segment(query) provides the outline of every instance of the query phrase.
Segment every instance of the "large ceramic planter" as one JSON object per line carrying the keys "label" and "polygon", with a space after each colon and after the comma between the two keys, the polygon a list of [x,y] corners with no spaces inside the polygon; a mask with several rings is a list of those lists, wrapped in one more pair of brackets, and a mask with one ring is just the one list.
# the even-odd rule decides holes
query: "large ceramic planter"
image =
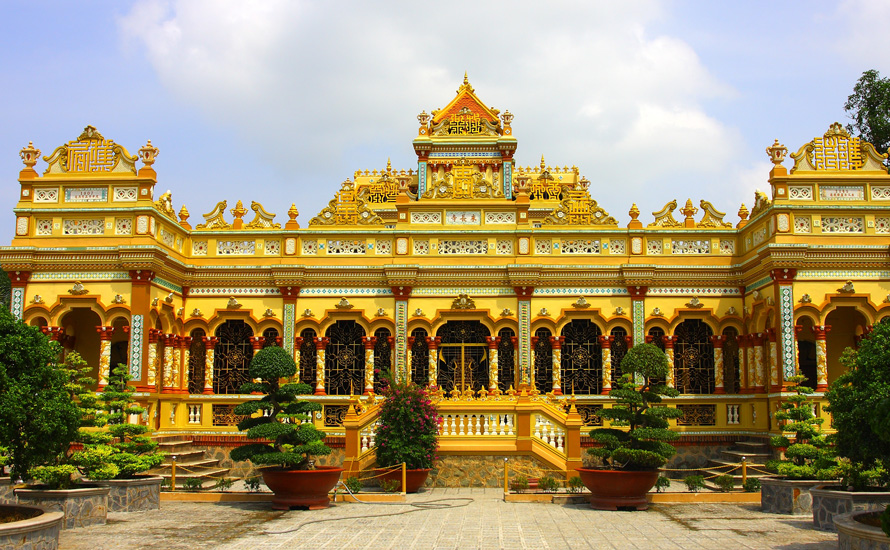
{"label": "large ceramic planter", "polygon": [[290,470],[278,468],[267,468],[262,470],[263,479],[268,488],[274,492],[272,503],[273,509],[287,510],[293,507],[305,507],[311,510],[326,508],[330,503],[329,492],[337,483],[344,468],[319,466],[314,470]]}
{"label": "large ceramic planter", "polygon": [[836,531],[833,517],[856,512],[881,511],[890,503],[890,491],[881,491],[869,492],[863,491],[857,492],[842,490],[837,486],[821,485],[810,490],[813,501],[812,510],[814,527],[824,531]]}
{"label": "large ceramic planter", "polygon": [[769,513],[801,515],[812,513],[812,497],[809,491],[823,482],[816,480],[794,480],[771,476],[760,478],[761,486],[761,511]]}
{"label": "large ceramic planter", "polygon": [[50,511],[58,511],[64,514],[62,529],[74,528],[106,523],[109,487],[81,487],[73,489],[59,490],[44,489],[41,485],[15,489],[19,504],[39,506]]}
{"label": "large ceramic planter", "polygon": [[145,475],[127,479],[120,479],[93,481],[91,483],[103,487],[108,487],[110,491],[108,497],[108,511],[115,512],[130,512],[156,510],[160,508],[160,487],[163,480],[162,476],[153,476]]}
{"label": "large ceramic planter", "polygon": [[857,518],[869,512],[857,512],[850,514],[840,514],[833,518],[835,529],[838,533],[838,548],[845,550],[890,550],[890,538],[880,528],[859,522]]}
{"label": "large ceramic planter", "polygon": [[600,510],[617,510],[623,508],[633,508],[637,510],[645,510],[649,507],[645,495],[654,487],[659,475],[659,470],[639,471],[624,471],[578,468],[578,473],[585,485],[591,492],[590,503],[593,508]]}
{"label": "large ceramic planter", "polygon": [[58,548],[59,535],[64,516],[63,512],[53,511],[47,511],[39,507],[16,505],[18,506],[0,505],[0,512],[13,511],[21,512],[33,516],[23,520],[5,523],[0,523],[0,548],[12,550],[54,550]]}
{"label": "large ceramic planter", "polygon": [[[405,472],[405,487],[404,491],[407,493],[416,493],[427,479],[431,469],[407,469]],[[402,483],[402,473],[401,468],[393,471],[389,471],[381,475],[380,479],[397,483],[400,488]]]}

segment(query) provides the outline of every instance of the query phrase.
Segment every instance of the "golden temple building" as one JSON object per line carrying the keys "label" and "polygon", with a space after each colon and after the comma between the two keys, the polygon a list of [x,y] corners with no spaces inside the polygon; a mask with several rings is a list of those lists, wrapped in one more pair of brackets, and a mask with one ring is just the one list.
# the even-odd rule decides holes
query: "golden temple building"
{"label": "golden temple building", "polygon": [[340,458],[355,467],[372,463],[374,400],[383,370],[434,388],[444,420],[440,454],[526,457],[566,469],[579,465],[584,432],[604,422],[596,413],[613,402],[607,394],[621,374],[620,363],[629,346],[648,341],[664,349],[673,368],[666,381],[682,394],[665,402],[685,412],[675,423],[687,446],[703,449],[776,433],[775,413],[785,380],[799,369],[816,389],[817,413],[823,416],[822,393],[842,370],[840,355],[890,313],[890,184],[885,155],[836,124],[792,154],[777,141],[765,150],[774,165],[768,175],[769,193],[757,192],[734,226],[705,198],[694,201],[680,194],[650,218],[631,205],[626,226],[597,203],[577,166],[518,165],[511,113],[486,106],[465,78],[450,104],[417,116],[416,167],[356,171],[333,192],[330,204],[301,227],[296,205],[279,217],[255,202],[220,202],[198,222],[183,205],[177,212],[170,193],[156,193],[158,149],[150,141],[133,154],[92,127],[45,156],[31,144],[23,149],[15,239],[0,251],[0,263],[12,280],[12,313],[86,358],[102,386],[112,364],[127,364],[147,413],[141,418],[159,434],[177,434],[200,443],[236,438],[234,405],[252,396],[237,394],[255,350],[281,345],[295,356],[299,380],[311,385],[324,408],[314,421],[343,449]]}

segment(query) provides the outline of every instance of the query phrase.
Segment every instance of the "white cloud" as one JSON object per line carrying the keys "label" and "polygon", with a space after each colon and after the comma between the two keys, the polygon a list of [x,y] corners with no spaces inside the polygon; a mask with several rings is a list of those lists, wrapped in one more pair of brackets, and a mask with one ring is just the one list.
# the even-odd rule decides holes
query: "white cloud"
{"label": "white cloud", "polygon": [[737,132],[708,114],[703,105],[713,98],[732,98],[734,91],[713,77],[690,46],[674,36],[650,36],[647,27],[664,15],[660,2],[575,2],[449,3],[447,9],[435,3],[297,2],[251,2],[215,0],[162,2],[149,0],[138,2],[119,25],[125,39],[143,45],[147,59],[166,88],[180,100],[242,137],[255,162],[272,163],[302,188],[304,214],[319,210],[338,188],[337,183],[357,169],[382,167],[389,155],[398,167],[410,168],[414,157],[409,143],[416,131],[416,112],[445,106],[466,70],[481,99],[516,114],[514,129],[519,142],[518,161],[535,165],[544,153],[552,163],[576,165],[593,181],[593,197],[621,219],[632,201],[652,210],[681,195],[701,196],[715,202],[713,180],[727,178],[740,140]]}

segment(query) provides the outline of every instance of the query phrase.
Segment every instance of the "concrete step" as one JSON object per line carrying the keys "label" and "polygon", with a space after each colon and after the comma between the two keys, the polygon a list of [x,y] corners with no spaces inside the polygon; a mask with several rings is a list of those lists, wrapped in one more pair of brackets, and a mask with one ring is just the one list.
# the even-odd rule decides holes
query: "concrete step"
{"label": "concrete step", "polygon": [[764,442],[744,441],[737,441],[735,445],[736,450],[763,454],[766,453],[768,454],[772,452],[770,445]]}
{"label": "concrete step", "polygon": [[754,453],[737,450],[725,450],[720,453],[729,460],[735,462],[740,462],[744,458],[750,463],[755,462],[764,463],[772,458],[772,453]]}
{"label": "concrete step", "polygon": [[164,464],[169,464],[174,456],[175,456],[178,463],[204,459],[204,450],[198,450],[192,449],[190,450],[168,452]]}
{"label": "concrete step", "polygon": [[[205,459],[187,462],[176,462],[177,472],[182,471],[193,471],[197,470],[219,468],[218,460]],[[172,464],[168,463],[165,463],[160,466],[152,470],[152,473],[160,474],[163,473],[169,473],[172,469]]]}

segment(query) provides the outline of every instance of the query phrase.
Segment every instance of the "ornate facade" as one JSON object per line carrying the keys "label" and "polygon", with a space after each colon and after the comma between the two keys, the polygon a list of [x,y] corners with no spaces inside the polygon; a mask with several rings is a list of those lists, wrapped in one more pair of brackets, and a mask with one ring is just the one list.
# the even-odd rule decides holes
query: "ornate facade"
{"label": "ornate facade", "polygon": [[[821,392],[841,371],[839,355],[890,313],[890,182],[883,155],[836,124],[786,159],[787,149],[777,141],[766,150],[775,167],[769,172],[770,194],[756,192],[751,209],[742,204],[734,226],[709,202],[676,198],[646,221],[634,204],[624,225],[597,203],[577,166],[517,165],[511,113],[485,106],[466,79],[446,108],[421,113],[413,146],[419,161],[409,169],[358,170],[335,193],[329,204],[301,228],[295,204],[282,224],[260,204],[222,201],[195,226],[185,205],[176,212],[170,193],[155,194],[157,148],[149,142],[134,155],[91,127],[47,156],[42,175],[34,169],[42,153],[30,144],[23,149],[15,239],[0,251],[0,263],[13,280],[12,313],[85,356],[102,384],[111,363],[126,363],[149,410],[144,420],[162,433],[234,434],[233,404],[251,397],[237,395],[252,354],[263,346],[278,345],[293,353],[299,367],[297,378],[312,385],[326,409],[315,421],[334,435],[359,434],[346,455],[367,452],[370,423],[350,396],[374,393],[381,370],[438,388],[446,416],[444,436],[537,437],[564,458],[570,454],[569,431],[600,422],[595,411],[610,404],[607,393],[620,375],[620,361],[629,346],[648,340],[664,349],[673,367],[667,381],[683,393],[668,404],[686,409],[676,428],[690,434],[755,435],[777,430],[772,417],[784,379],[800,369]],[[518,411],[522,402],[541,403],[530,428]]]}

